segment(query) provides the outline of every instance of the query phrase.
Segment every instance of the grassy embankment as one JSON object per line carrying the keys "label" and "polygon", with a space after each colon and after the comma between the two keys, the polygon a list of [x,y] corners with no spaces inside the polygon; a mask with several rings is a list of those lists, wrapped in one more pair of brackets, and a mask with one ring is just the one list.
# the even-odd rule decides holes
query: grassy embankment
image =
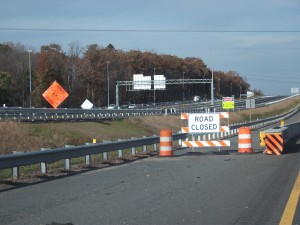
{"label": "grassy embankment", "polygon": [[[14,151],[35,151],[41,148],[57,148],[66,145],[81,145],[87,142],[91,142],[95,138],[99,142],[106,140],[115,140],[125,138],[149,136],[157,134],[158,136],[161,129],[168,128],[174,132],[178,132],[182,126],[185,126],[186,122],[181,120],[179,116],[144,116],[112,121],[108,120],[99,122],[70,122],[48,123],[25,123],[6,121],[8,122],[0,122],[0,154],[8,154]],[[295,98],[261,108],[255,109],[251,109],[252,120],[278,115],[287,111],[299,104],[299,100]],[[230,124],[239,122],[248,121],[250,117],[250,110],[236,112],[231,112],[230,117]]]}

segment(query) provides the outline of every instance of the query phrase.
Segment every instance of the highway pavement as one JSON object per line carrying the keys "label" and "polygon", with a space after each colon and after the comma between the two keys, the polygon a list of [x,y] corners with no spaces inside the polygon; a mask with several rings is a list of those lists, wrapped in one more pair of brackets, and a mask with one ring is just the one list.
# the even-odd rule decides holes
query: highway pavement
{"label": "highway pavement", "polygon": [[[98,225],[102,224],[113,225],[127,224],[138,225],[211,225],[223,225],[266,224],[270,225],[279,224],[283,213],[300,169],[300,139],[296,138],[289,145],[287,154],[280,156],[270,156],[263,154],[263,148],[258,146],[258,131],[252,131],[254,154],[237,154],[237,137],[231,138],[231,147],[219,149],[182,149],[175,152],[175,157],[162,157],[156,156],[117,166],[91,171],[77,175],[4,191],[0,192],[0,225],[42,225],[51,224]],[[300,224],[299,218],[299,202],[292,225]],[[298,114],[285,123],[299,121],[299,114]]]}

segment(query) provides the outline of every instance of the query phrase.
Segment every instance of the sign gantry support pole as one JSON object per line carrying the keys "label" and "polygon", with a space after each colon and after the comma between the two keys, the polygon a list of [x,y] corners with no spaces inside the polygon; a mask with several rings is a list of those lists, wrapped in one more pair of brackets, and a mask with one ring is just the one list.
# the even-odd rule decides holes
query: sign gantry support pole
{"label": "sign gantry support pole", "polygon": [[214,78],[214,72],[212,68],[212,72],[211,87],[211,103],[213,107],[214,105],[214,86],[213,82]]}

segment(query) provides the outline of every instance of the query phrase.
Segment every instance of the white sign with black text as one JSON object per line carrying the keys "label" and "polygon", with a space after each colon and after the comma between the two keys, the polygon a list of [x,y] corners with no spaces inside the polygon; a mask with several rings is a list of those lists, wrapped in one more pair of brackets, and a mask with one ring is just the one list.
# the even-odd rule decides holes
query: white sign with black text
{"label": "white sign with black text", "polygon": [[208,114],[206,113],[203,113],[199,114],[189,114],[188,121],[188,129],[189,133],[213,133],[220,132],[220,117],[218,113],[212,113]]}

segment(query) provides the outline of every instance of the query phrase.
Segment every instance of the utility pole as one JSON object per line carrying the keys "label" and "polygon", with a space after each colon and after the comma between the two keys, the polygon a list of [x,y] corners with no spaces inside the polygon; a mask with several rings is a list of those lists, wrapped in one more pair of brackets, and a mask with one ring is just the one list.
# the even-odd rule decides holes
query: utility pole
{"label": "utility pole", "polygon": [[154,68],[154,77],[153,82],[154,86],[153,84],[154,94],[154,107],[155,105],[155,78],[156,72],[156,68]]}
{"label": "utility pole", "polygon": [[183,78],[182,89],[183,101],[185,100],[184,89],[184,78],[185,72],[183,72]]}
{"label": "utility pole", "polygon": [[211,105],[214,106],[214,83],[213,85],[214,81],[213,83],[214,79],[214,72],[212,69],[212,73],[211,88]]}
{"label": "utility pole", "polygon": [[110,102],[109,89],[109,85],[110,87],[109,82],[109,73],[108,66],[110,62],[108,60],[107,62],[107,80],[108,80],[107,84],[107,88],[108,92],[107,90],[108,100],[108,106],[106,107],[109,107]]}
{"label": "utility pole", "polygon": [[32,51],[33,50],[29,50],[29,83],[30,94],[29,105],[31,109],[32,107],[32,81],[31,66],[31,54],[30,54]]}

